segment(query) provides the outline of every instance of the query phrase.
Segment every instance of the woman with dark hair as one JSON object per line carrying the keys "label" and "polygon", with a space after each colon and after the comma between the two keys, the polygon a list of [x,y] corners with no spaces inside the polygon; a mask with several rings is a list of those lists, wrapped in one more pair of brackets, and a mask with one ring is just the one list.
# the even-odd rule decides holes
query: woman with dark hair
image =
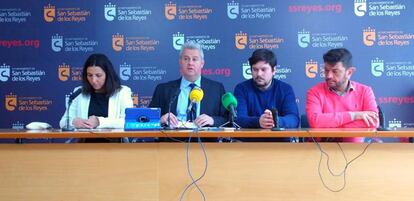
{"label": "woman with dark hair", "polygon": [[[120,85],[120,78],[116,73],[110,60],[104,54],[93,54],[89,56],[84,65],[82,75],[82,85],[74,89],[74,91],[81,89],[82,93],[73,100],[69,113],[69,120],[70,126],[77,128],[85,128],[89,129],[94,128],[123,128],[124,124],[125,108],[133,107],[132,94],[131,89],[126,86]],[[60,128],[66,127],[67,112],[66,110],[60,121]]]}

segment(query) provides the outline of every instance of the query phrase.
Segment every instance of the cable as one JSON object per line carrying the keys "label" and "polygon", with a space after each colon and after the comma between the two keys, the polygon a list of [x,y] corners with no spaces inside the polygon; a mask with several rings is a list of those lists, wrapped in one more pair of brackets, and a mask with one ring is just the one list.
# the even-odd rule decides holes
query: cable
{"label": "cable", "polygon": [[102,135],[100,135],[100,133],[92,131],[93,130],[91,130],[87,131],[87,132],[95,135],[99,137],[107,140],[111,143],[118,143],[121,141],[114,140],[116,139],[106,137],[102,137]]}
{"label": "cable", "polygon": [[[332,171],[330,166],[329,163],[330,158],[328,154],[323,150],[321,146],[308,131],[307,133],[308,133],[312,140],[320,151],[320,159],[318,165],[318,171],[319,177],[322,183],[325,188],[332,192],[339,192],[343,190],[346,186],[346,173],[350,164],[363,155],[371,144],[373,143],[373,140],[370,140],[370,141],[365,147],[361,153],[348,162],[348,161],[344,152],[341,145],[337,142],[336,143],[340,149],[345,160],[346,164],[344,168],[341,172],[336,174]],[[336,190],[333,189],[328,186],[322,176],[321,171],[321,167],[323,155],[327,156],[327,168],[332,176],[337,177],[343,175],[343,186]]]}
{"label": "cable", "polygon": [[[187,185],[181,194],[180,199],[180,201],[182,201],[187,190],[193,185],[195,186],[202,196],[203,200],[204,201],[206,200],[204,192],[201,189],[198,185],[197,182],[201,180],[205,175],[208,167],[208,160],[204,145],[201,140],[198,130],[198,127],[191,132],[187,143],[186,150],[187,171],[187,172],[190,177],[192,181],[191,183]],[[192,137],[192,135],[195,133],[197,136],[198,143],[202,149],[204,156],[205,160],[205,164],[203,173],[202,174],[199,178],[195,179],[194,178],[191,172],[190,161],[189,154],[190,156],[189,149]]]}
{"label": "cable", "polygon": [[184,143],[187,141],[183,141],[176,138],[171,137],[167,134],[169,133],[162,130],[159,131],[163,134],[169,139],[175,142]]}
{"label": "cable", "polygon": [[[187,141],[183,141],[176,138],[174,138],[168,135],[168,132],[166,132],[162,130],[159,131],[163,134],[169,139],[175,142],[185,143]],[[186,127],[186,124],[182,122],[186,122],[183,120],[178,121],[185,127],[182,128],[187,129],[191,129],[188,127]]]}

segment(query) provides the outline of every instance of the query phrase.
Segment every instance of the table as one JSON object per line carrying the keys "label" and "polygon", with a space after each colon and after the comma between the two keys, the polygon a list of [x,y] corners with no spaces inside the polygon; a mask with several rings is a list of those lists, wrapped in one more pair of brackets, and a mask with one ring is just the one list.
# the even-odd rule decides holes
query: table
{"label": "table", "polygon": [[[122,144],[118,143],[84,144],[0,144],[0,199],[9,201],[20,200],[42,201],[47,200],[77,201],[90,200],[106,201],[113,200],[178,201],[181,193],[190,182],[186,167],[186,143],[150,143]],[[371,144],[365,153],[350,165],[346,174],[346,186],[341,192],[333,193],[323,186],[318,174],[318,166],[320,151],[314,143],[264,143],[204,143],[208,158],[208,167],[206,175],[199,183],[208,200],[220,201],[239,200],[244,201],[259,200],[263,201],[278,200],[296,201],[303,200],[362,200],[366,201],[411,200],[414,196],[413,190],[414,182],[414,145],[410,143],[395,143]],[[277,132],[266,130],[214,131],[200,131],[200,135],[207,137],[225,136],[230,137],[307,137],[311,134],[316,137],[341,137],[345,136],[384,137],[414,137],[414,130],[402,129],[386,132],[366,129],[342,130],[316,129],[318,130],[292,130]],[[124,132],[120,130],[94,131],[93,133],[84,131],[65,133],[56,130],[41,132],[33,132],[10,130],[0,130],[0,138],[53,137],[59,138],[74,137],[152,137],[163,137],[165,133],[158,131],[140,131]],[[338,173],[344,166],[344,159],[338,146],[334,143],[321,143],[321,148],[329,154],[333,171]],[[196,177],[201,174],[205,164],[199,144],[191,143],[189,148],[191,169]],[[340,143],[348,160],[361,153],[367,144]],[[329,187],[336,189],[343,185],[343,177],[331,177],[322,164],[322,177]],[[201,200],[200,194],[195,188],[191,188],[184,200]],[[168,134],[178,137],[187,137],[190,131],[168,131]],[[326,164],[326,156],[321,163]]]}

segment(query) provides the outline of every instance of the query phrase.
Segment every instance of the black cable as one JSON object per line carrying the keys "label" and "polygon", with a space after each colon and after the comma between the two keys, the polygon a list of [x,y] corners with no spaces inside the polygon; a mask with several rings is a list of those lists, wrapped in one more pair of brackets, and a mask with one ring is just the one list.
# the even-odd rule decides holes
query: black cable
{"label": "black cable", "polygon": [[100,133],[92,131],[93,130],[90,130],[87,132],[95,135],[99,137],[107,140],[111,143],[118,143],[121,141],[117,141],[111,138],[106,137],[102,137],[102,135],[100,135]]}
{"label": "black cable", "polygon": [[[190,134],[189,139],[187,143],[186,150],[187,170],[188,174],[190,177],[192,181],[191,183],[187,185],[181,194],[180,199],[180,201],[182,201],[183,198],[188,189],[193,185],[194,185],[201,194],[204,201],[206,200],[204,192],[201,189],[198,185],[197,182],[201,180],[205,175],[208,167],[208,161],[207,154],[205,150],[204,144],[202,143],[201,138],[198,131],[198,128],[195,128]],[[198,143],[202,149],[204,155],[205,161],[205,165],[204,170],[202,174],[199,178],[195,179],[194,178],[191,172],[190,162],[189,155],[189,149],[191,141],[192,135],[195,133],[197,135]]]}
{"label": "black cable", "polygon": [[167,134],[169,133],[162,130],[159,131],[163,134],[169,139],[175,142],[184,143],[187,141],[183,141],[172,137]]}
{"label": "black cable", "polygon": [[[163,130],[160,130],[162,134],[163,134],[169,139],[175,142],[185,143],[187,141],[183,141],[176,138],[174,138],[168,135],[168,132],[164,132]],[[186,127],[185,123],[182,123],[186,121],[180,120],[181,125],[184,125],[184,129],[188,129],[190,128]],[[177,130],[179,130],[178,128]]]}
{"label": "black cable", "polygon": [[[363,155],[371,144],[372,144],[372,140],[367,144],[361,153],[348,162],[348,161],[344,152],[341,145],[337,142],[336,143],[339,147],[345,160],[346,164],[343,170],[339,173],[335,174],[331,169],[329,162],[330,159],[329,154],[324,151],[323,150],[321,146],[308,131],[307,133],[308,133],[312,140],[319,150],[320,152],[320,159],[318,165],[318,171],[319,177],[322,183],[325,188],[332,192],[339,192],[343,190],[346,186],[346,173],[350,164]],[[340,189],[335,190],[329,187],[325,182],[323,178],[321,172],[321,170],[322,158],[324,154],[327,158],[327,168],[332,176],[337,177],[343,175],[343,185]]]}

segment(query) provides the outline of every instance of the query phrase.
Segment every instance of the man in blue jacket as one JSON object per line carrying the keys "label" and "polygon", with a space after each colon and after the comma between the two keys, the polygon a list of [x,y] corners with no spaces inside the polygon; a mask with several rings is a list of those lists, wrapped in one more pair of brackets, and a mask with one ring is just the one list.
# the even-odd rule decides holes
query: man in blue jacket
{"label": "man in blue jacket", "polygon": [[299,120],[298,109],[294,92],[291,86],[284,82],[274,79],[276,71],[277,60],[275,55],[272,51],[265,49],[256,49],[253,53],[249,60],[252,75],[252,79],[247,80],[239,84],[235,87],[234,94],[238,101],[237,111],[238,115],[236,122],[238,124],[243,128],[264,128],[269,129],[275,127],[275,122],[272,116],[272,110],[277,109],[278,113],[277,123],[279,128],[297,128],[299,124]]}

